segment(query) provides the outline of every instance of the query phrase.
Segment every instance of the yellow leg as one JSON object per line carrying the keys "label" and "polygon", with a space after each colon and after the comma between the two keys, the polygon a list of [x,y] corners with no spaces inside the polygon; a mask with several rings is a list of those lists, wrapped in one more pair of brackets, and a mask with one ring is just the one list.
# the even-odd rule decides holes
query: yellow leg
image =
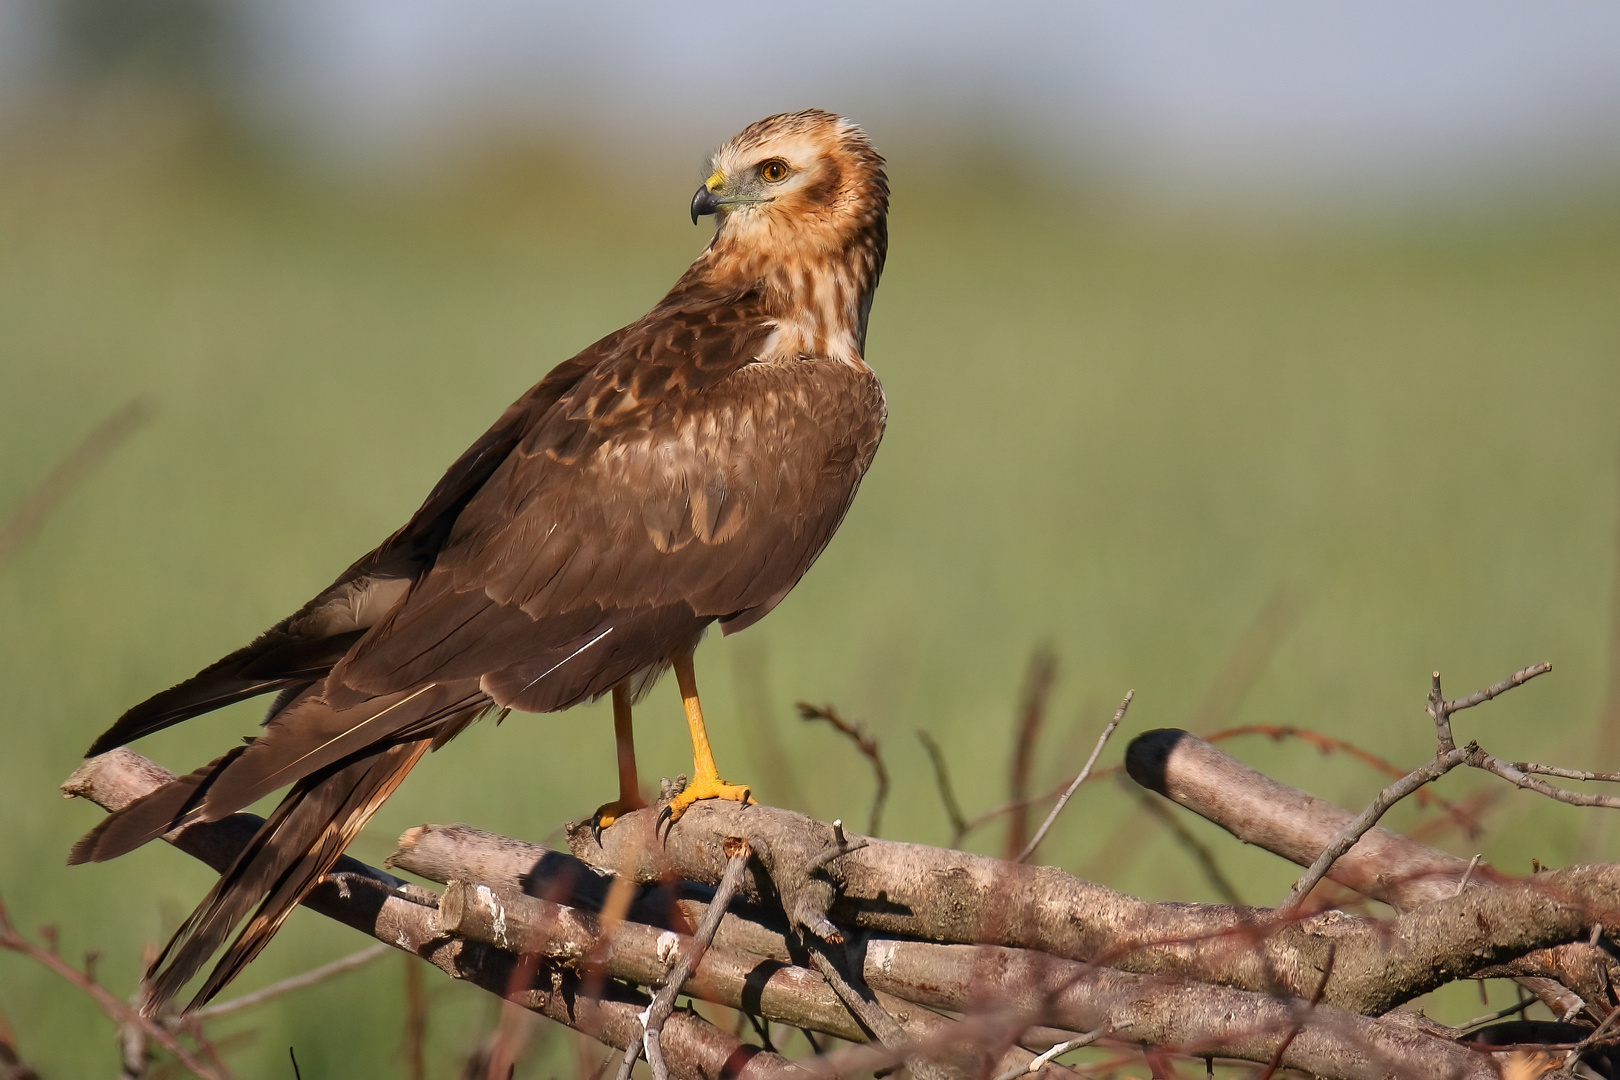
{"label": "yellow leg", "polygon": [[612,697],[619,791],[618,799],[599,808],[593,816],[592,823],[598,832],[608,827],[619,817],[633,810],[643,808],[646,804],[641,796],[635,754],[631,704],[628,691],[622,684],[613,688]]}
{"label": "yellow leg", "polygon": [[669,821],[677,820],[694,802],[705,799],[721,799],[749,803],[753,801],[748,786],[730,784],[719,776],[707,734],[695,680],[691,650],[682,650],[673,657],[673,665],[684,705],[693,747],[694,760],[693,775],[683,791],[672,800],[666,810]]}

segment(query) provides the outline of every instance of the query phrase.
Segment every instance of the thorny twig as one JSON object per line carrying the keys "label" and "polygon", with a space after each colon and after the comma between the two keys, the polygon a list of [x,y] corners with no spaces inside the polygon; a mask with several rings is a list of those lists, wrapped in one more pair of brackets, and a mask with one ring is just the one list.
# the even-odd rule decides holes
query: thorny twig
{"label": "thorny twig", "polygon": [[27,957],[50,969],[91,997],[106,1015],[121,1026],[134,1025],[171,1054],[187,1069],[204,1080],[227,1080],[227,1074],[194,1056],[162,1025],[146,1017],[60,957],[54,948],[41,947],[21,935],[11,922],[4,904],[0,901],[0,948],[9,949]]}
{"label": "thorny twig", "polygon": [[1103,731],[1081,771],[1064,791],[1038,830],[1014,861],[1021,863],[1026,861],[1039,845],[1072,795],[1087,778],[1110,737],[1123,720],[1134,697],[1134,689],[1125,695],[1112,718]]}
{"label": "thorny twig", "polygon": [[636,1059],[644,1049],[655,1080],[668,1080],[668,1070],[660,1046],[660,1036],[665,1022],[672,1011],[676,998],[712,942],[727,908],[746,870],[751,852],[747,841],[733,837],[726,842],[727,866],[707,913],[651,1003],[641,1015],[643,1034],[627,1048],[618,1075],[618,1080],[628,1080]]}
{"label": "thorny twig", "polygon": [[871,763],[876,779],[876,788],[869,814],[867,835],[879,836],[882,812],[889,792],[890,778],[876,739],[857,722],[846,721],[831,705],[819,707],[800,701],[797,706],[803,720],[823,720],[853,741],[857,748]]}

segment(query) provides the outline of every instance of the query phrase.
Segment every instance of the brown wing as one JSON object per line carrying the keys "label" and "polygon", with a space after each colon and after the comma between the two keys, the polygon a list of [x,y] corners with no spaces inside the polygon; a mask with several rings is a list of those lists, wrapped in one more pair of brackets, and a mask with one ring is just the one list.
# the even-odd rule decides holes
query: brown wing
{"label": "brown wing", "polygon": [[468,503],[431,569],[386,620],[375,627],[334,670],[326,685],[329,699],[385,694],[428,681],[476,680],[502,706],[540,712],[566,707],[655,662],[716,618],[737,629],[768,613],[807,570],[840,522],[880,439],[885,415],[881,389],[865,365],[821,359],[754,360],[771,328],[734,300],[725,305],[657,314],[657,333],[634,335],[558,400]]}
{"label": "brown wing", "polygon": [[448,470],[407,524],[346,570],[310,602],[251,642],[181,683],[132,707],[92,744],[85,756],[97,755],[197,715],[267,692],[284,691],[288,700],[303,687],[325,677],[357,640],[402,599],[411,583],[432,563],[462,509],[510,454],[522,438],[576,381],[616,348],[622,329],[559,366],[516,402]]}

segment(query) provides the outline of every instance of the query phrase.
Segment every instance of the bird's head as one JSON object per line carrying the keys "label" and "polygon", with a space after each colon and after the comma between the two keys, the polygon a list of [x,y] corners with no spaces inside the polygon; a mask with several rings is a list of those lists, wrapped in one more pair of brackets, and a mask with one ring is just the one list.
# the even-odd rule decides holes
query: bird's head
{"label": "bird's head", "polygon": [[850,248],[864,236],[880,243],[889,194],[882,159],[859,126],[830,112],[815,109],[775,115],[753,123],[722,146],[711,161],[711,173],[691,202],[694,224],[701,215],[718,215],[717,243],[739,254],[827,257]]}

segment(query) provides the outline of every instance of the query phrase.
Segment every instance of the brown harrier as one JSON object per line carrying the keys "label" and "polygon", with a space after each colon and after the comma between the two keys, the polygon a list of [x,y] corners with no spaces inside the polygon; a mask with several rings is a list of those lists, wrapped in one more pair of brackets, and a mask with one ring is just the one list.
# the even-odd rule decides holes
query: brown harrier
{"label": "brown harrier", "polygon": [[812,109],[757,121],[723,146],[691,204],[692,216],[718,215],[714,240],[648,315],[568,359],[516,402],[449,470],[411,520],[296,613],[194,677],[132,708],[89,749],[92,755],[235,701],[275,691],[262,734],[106,819],[73,848],[71,863],[111,859],[184,823],[217,820],[290,783],[284,801],[154,962],[145,1010],[157,1010],[209,959],[256,903],[259,907],[190,1004],[207,1002],[253,958],[420,757],[493,709],[551,712],[611,692],[619,750],[620,798],[599,811],[600,823],[641,804],[635,774],[630,707],[666,668],[674,666],[694,747],[693,779],[669,809],[674,818],[698,798],[749,799],[748,789],[720,779],[706,735],[692,668],[693,648],[712,621],[732,633],[761,619],[794,587],[837,529],[877,448],[887,415],[881,385],[862,357],[869,310],[885,258],[888,187],[881,158],[853,123]]}

